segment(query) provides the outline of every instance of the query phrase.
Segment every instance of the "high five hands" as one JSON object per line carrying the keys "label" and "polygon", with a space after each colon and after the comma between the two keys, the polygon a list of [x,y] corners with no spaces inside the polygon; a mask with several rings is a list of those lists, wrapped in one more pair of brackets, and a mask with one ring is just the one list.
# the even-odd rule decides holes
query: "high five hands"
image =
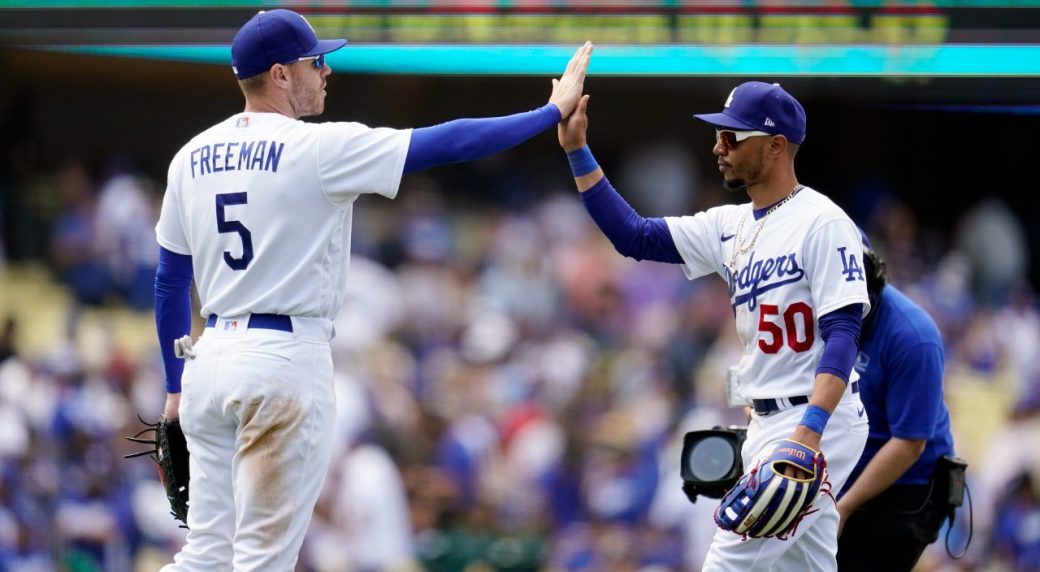
{"label": "high five hands", "polygon": [[589,95],[583,95],[580,99],[573,113],[558,124],[558,136],[561,147],[568,152],[584,147],[586,144],[586,135],[588,124],[587,108],[589,99]]}
{"label": "high five hands", "polygon": [[561,77],[552,81],[553,88],[548,103],[555,104],[560,111],[562,120],[566,120],[576,108],[582,96],[583,86],[594,45],[587,41],[573,55]]}

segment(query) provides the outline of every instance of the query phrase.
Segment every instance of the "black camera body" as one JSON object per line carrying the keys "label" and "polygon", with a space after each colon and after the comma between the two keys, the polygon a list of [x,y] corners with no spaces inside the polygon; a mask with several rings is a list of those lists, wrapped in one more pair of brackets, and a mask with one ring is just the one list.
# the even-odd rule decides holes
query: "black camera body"
{"label": "black camera body", "polygon": [[722,498],[743,474],[741,448],[746,439],[747,427],[741,426],[730,426],[726,428],[717,426],[709,430],[692,431],[685,434],[680,465],[680,473],[683,480],[683,489],[690,501],[695,503],[697,495],[713,498]]}

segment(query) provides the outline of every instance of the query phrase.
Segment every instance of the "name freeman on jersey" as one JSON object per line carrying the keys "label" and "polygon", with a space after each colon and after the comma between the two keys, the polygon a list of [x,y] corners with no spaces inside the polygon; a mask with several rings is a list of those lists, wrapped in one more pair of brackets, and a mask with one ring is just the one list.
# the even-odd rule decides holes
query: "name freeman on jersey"
{"label": "name freeman on jersey", "polygon": [[[727,279],[729,286],[729,295],[734,309],[747,302],[749,311],[753,311],[757,306],[757,299],[758,295],[781,286],[799,281],[805,276],[805,271],[799,265],[796,259],[796,254],[792,253],[763,260],[755,260],[755,254],[753,250],[746,265],[733,275],[726,269]],[[775,277],[776,281],[768,282]]]}
{"label": "name freeman on jersey", "polygon": [[261,170],[273,172],[277,172],[285,144],[275,141],[236,141],[217,143],[210,145],[204,145],[191,151],[190,156],[191,173],[193,180],[197,176],[227,171],[242,170]]}

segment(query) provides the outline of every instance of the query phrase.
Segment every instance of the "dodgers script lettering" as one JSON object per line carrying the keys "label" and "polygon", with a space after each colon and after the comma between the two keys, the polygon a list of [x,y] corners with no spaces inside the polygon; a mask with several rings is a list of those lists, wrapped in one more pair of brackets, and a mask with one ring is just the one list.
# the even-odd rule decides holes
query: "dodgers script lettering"
{"label": "dodgers script lettering", "polygon": [[798,264],[795,253],[788,254],[762,260],[755,260],[756,252],[753,250],[746,265],[734,274],[726,270],[730,299],[734,309],[747,302],[749,311],[754,311],[758,305],[758,296],[763,293],[785,285],[797,282],[805,277],[805,272]]}

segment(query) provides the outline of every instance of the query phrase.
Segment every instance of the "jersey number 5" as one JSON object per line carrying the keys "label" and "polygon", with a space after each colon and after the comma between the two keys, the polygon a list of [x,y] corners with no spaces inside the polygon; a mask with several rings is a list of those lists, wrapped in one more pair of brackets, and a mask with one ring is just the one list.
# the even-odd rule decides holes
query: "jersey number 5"
{"label": "jersey number 5", "polygon": [[[766,354],[777,354],[785,343],[796,352],[803,352],[808,350],[812,347],[814,340],[814,321],[812,308],[804,302],[797,302],[788,307],[783,313],[783,328],[779,322],[774,322],[770,318],[780,315],[778,306],[771,304],[760,304],[758,331],[769,336],[769,340],[761,336],[758,341],[758,346]],[[803,339],[799,340],[797,317],[801,317]]]}
{"label": "jersey number 5", "polygon": [[216,206],[217,228],[219,233],[238,233],[242,243],[242,256],[238,258],[233,257],[229,251],[223,251],[223,259],[230,268],[237,271],[246,269],[253,258],[253,247],[250,231],[238,220],[226,220],[225,207],[229,205],[242,205],[247,204],[247,193],[242,191],[237,193],[216,194]]}

